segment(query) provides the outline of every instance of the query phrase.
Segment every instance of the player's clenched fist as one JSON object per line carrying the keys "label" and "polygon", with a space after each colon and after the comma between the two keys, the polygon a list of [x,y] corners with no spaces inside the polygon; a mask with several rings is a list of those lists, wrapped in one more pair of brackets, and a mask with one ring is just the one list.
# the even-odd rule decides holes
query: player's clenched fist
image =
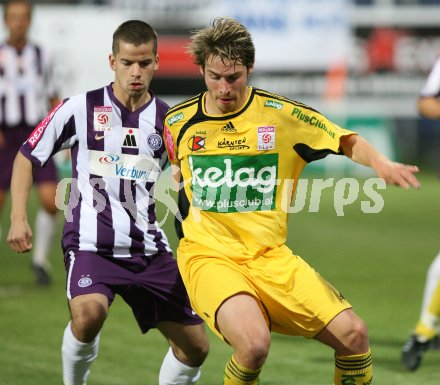
{"label": "player's clenched fist", "polygon": [[31,244],[32,236],[32,231],[30,227],[27,222],[17,225],[12,223],[7,237],[7,242],[10,247],[13,251],[21,253],[30,251],[32,248],[32,242]]}

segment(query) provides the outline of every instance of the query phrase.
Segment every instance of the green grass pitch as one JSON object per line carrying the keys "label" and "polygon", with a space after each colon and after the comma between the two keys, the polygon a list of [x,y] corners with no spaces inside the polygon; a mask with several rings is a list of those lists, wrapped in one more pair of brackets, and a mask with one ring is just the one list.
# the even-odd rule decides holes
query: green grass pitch
{"label": "green grass pitch", "polygon": [[[405,371],[400,363],[400,351],[418,317],[426,271],[440,247],[440,181],[433,175],[421,173],[421,190],[405,191],[392,186],[381,192],[384,203],[383,211],[375,214],[362,213],[361,200],[369,200],[361,196],[344,210],[344,216],[336,215],[333,200],[333,188],[323,191],[319,212],[308,212],[307,200],[304,210],[290,216],[288,245],[313,266],[348,298],[357,312],[368,324],[374,363],[375,385],[437,385],[439,380],[440,351],[428,352],[419,370],[413,374]],[[53,264],[54,284],[48,288],[35,287],[30,268],[30,255],[13,254],[7,247],[5,240],[9,219],[9,207],[5,207],[2,219],[3,234],[0,245],[0,385],[58,385],[62,384],[60,348],[63,331],[68,320],[64,283],[64,271],[58,236],[53,246],[51,258]],[[155,331],[141,335],[129,309],[121,299],[117,297],[102,332],[99,356],[93,366],[88,385],[156,385],[161,361],[167,349],[164,339]],[[271,351],[261,376],[261,385],[332,385],[333,371],[333,353],[331,349],[312,340],[273,334]],[[209,332],[211,339],[211,352],[204,366],[200,385],[222,385],[223,369],[231,353],[231,349]],[[166,224],[172,247],[177,245],[170,219]],[[35,196],[31,195],[31,219],[35,214]]]}

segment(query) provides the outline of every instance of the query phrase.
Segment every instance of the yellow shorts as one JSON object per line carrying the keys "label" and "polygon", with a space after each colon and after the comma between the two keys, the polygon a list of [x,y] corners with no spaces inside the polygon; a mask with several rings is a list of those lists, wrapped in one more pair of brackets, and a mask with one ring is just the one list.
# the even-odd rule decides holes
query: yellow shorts
{"label": "yellow shorts", "polygon": [[190,298],[192,307],[197,313],[219,337],[223,338],[216,325],[216,312],[225,300],[239,293],[247,293],[257,300],[269,326],[272,331],[289,335],[300,335],[310,339],[318,333],[338,314],[351,306],[347,300],[300,257],[293,254],[291,250],[285,245],[270,250],[244,264],[238,264],[219,252],[181,239],[177,252],[177,260],[181,274]]}

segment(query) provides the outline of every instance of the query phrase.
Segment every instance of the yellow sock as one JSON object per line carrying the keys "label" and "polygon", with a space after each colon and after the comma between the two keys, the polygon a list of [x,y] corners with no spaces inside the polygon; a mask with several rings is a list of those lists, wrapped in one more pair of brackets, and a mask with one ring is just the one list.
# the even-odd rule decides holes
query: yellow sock
{"label": "yellow sock", "polygon": [[345,356],[335,356],[335,364],[334,385],[371,385],[373,376],[372,371],[372,364],[371,353],[370,350],[364,354]]}
{"label": "yellow sock", "polygon": [[233,356],[232,356],[230,360],[226,365],[224,375],[224,385],[258,385],[258,378],[262,368],[255,370],[246,368],[237,363]]}
{"label": "yellow sock", "polygon": [[438,333],[437,329],[426,325],[423,321],[424,320],[419,320],[414,331],[417,336],[417,339],[421,342],[425,342],[433,338]]}
{"label": "yellow sock", "polygon": [[432,315],[436,317],[440,317],[440,282],[439,282],[436,287],[433,294],[429,305],[428,310]]}
{"label": "yellow sock", "polygon": [[432,339],[438,332],[437,326],[440,316],[440,283],[438,283],[433,293],[428,306],[427,309],[423,310],[421,317],[417,324],[415,329],[415,333],[418,337],[421,343],[422,342]]}

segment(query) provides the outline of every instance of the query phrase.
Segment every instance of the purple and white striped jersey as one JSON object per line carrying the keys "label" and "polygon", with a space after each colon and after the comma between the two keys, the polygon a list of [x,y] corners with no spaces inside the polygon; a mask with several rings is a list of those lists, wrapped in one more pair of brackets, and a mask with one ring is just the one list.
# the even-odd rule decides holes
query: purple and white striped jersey
{"label": "purple and white striped jersey", "polygon": [[420,97],[440,97],[440,57],[438,57],[432,68],[424,85],[420,93]]}
{"label": "purple and white striped jersey", "polygon": [[28,44],[20,51],[9,45],[5,43],[0,45],[0,125],[6,129],[11,126],[16,126],[23,123],[29,126],[35,126],[48,113],[49,107],[49,99],[57,97],[58,92],[55,80],[53,74],[53,67],[48,55],[40,46],[33,44]]}
{"label": "purple and white striped jersey", "polygon": [[84,250],[96,252],[107,257],[125,257],[156,254],[162,252],[171,251],[165,234],[156,221],[155,204],[152,198],[154,185],[167,160],[167,156],[162,138],[164,116],[169,107],[166,103],[152,95],[151,101],[136,111],[131,112],[115,98],[111,85],[66,99],[53,109],[49,114],[35,129],[21,149],[22,153],[36,164],[43,164],[55,153],[65,148],[71,148],[72,160],[72,183],[62,243],[64,250]]}

